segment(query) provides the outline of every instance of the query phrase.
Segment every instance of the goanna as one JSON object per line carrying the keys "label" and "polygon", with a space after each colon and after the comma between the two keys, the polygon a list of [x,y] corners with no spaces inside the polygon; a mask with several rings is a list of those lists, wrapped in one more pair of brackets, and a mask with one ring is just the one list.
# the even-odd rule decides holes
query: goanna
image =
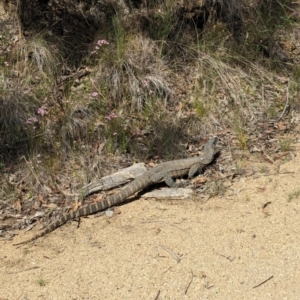
{"label": "goanna", "polygon": [[80,208],[76,211],[70,212],[64,215],[58,220],[49,225],[50,226],[26,241],[13,245],[27,244],[51,232],[73,218],[74,219],[99,212],[120,204],[126,200],[130,196],[152,184],[157,183],[164,180],[167,185],[171,187],[175,184],[173,178],[181,177],[188,174],[189,179],[193,177],[197,171],[201,170],[204,166],[208,164],[213,160],[218,139],[217,137],[212,137],[204,146],[204,155],[190,158],[170,161],[162,163],[144,173],[144,174],[138,177],[122,189],[117,193],[109,196],[103,201],[91,204]]}

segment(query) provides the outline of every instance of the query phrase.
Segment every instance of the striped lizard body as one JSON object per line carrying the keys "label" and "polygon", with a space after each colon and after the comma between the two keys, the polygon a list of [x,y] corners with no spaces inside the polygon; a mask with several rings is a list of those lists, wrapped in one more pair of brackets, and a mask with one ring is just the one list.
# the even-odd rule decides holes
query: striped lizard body
{"label": "striped lizard body", "polygon": [[217,137],[212,137],[204,146],[204,155],[185,159],[176,160],[165,162],[149,170],[128,184],[117,193],[109,196],[103,201],[91,204],[80,208],[76,211],[65,214],[60,219],[49,225],[50,226],[26,241],[13,245],[27,244],[49,233],[64,224],[68,221],[74,219],[99,212],[120,204],[126,200],[130,196],[152,184],[157,183],[163,180],[169,186],[174,186],[175,182],[172,178],[181,177],[188,174],[188,178],[192,178],[195,174],[195,173],[213,160],[216,146],[218,139]]}

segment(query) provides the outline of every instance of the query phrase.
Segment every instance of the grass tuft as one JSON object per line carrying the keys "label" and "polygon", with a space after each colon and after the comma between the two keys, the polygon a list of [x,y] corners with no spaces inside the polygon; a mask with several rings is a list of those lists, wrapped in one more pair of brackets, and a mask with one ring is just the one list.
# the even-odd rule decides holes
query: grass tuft
{"label": "grass tuft", "polygon": [[[97,66],[97,70],[95,78],[95,85],[97,89],[110,104],[110,111],[120,105],[131,108],[131,110],[143,110],[146,102],[151,101],[162,101],[166,105],[167,101],[171,94],[171,90],[168,78],[169,72],[166,64],[163,59],[158,57],[159,50],[157,46],[154,42],[147,38],[140,36],[130,37],[124,45],[123,37],[121,43],[117,35],[116,46],[110,46],[104,54],[103,52],[102,64]],[[112,65],[112,60],[115,63]]]}

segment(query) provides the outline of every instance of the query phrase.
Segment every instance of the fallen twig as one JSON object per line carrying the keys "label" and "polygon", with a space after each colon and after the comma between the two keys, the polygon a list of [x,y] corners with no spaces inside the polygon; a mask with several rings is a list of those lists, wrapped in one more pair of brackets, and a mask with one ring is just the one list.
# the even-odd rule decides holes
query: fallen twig
{"label": "fallen twig", "polygon": [[191,274],[192,276],[190,282],[189,282],[185,291],[185,294],[187,294],[189,288],[193,280],[194,276],[193,272],[191,269]]}
{"label": "fallen twig", "polygon": [[177,262],[178,264],[181,260],[181,258],[176,254],[169,249],[164,246],[160,244],[157,245],[160,247],[170,254]]}
{"label": "fallen twig", "polygon": [[160,291],[160,289],[157,294],[157,295],[154,300],[158,300],[159,299]]}
{"label": "fallen twig", "polygon": [[258,287],[262,285],[272,279],[274,276],[273,275],[267,279],[259,284],[253,287],[253,289]]}
{"label": "fallen twig", "polygon": [[7,273],[9,274],[15,274],[27,271],[40,268],[41,267],[35,266],[24,270],[12,272]]}

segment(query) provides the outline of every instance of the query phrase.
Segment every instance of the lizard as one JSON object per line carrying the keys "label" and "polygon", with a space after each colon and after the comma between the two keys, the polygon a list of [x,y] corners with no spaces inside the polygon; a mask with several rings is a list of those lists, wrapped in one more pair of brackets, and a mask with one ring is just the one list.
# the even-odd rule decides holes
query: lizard
{"label": "lizard", "polygon": [[197,156],[189,158],[164,162],[154,167],[135,179],[118,192],[105,198],[103,201],[90,204],[77,210],[65,214],[59,219],[51,224],[45,229],[31,238],[23,242],[14,245],[20,245],[29,243],[51,232],[64,224],[70,220],[78,218],[82,216],[91,215],[122,203],[130,196],[134,195],[137,192],[155,183],[163,181],[171,188],[175,185],[173,178],[181,177],[188,174],[189,179],[193,177],[195,173],[202,169],[206,165],[212,162],[215,152],[218,139],[217,137],[213,137],[207,141],[207,142],[204,146],[204,156]]}

